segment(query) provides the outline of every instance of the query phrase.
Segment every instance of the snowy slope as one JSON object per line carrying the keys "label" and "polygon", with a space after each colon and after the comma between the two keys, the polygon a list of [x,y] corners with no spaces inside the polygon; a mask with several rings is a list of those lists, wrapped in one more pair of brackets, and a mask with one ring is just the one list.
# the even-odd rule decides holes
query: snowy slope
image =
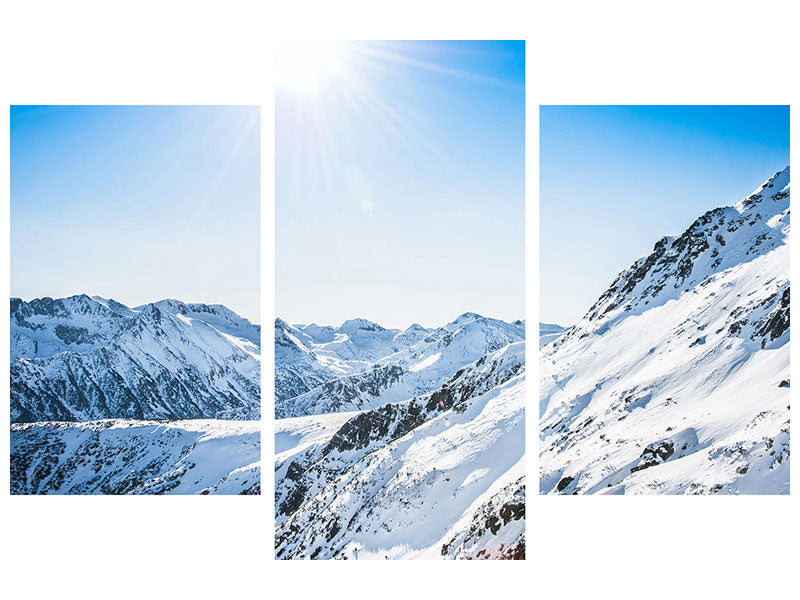
{"label": "snowy slope", "polygon": [[679,237],[666,237],[657,242],[652,252],[621,273],[578,324],[541,350],[540,492],[545,493],[661,493],[751,493],[784,494],[789,492],[789,274],[788,264],[789,206],[789,168],[785,168],[736,205],[705,212]]}
{"label": "snowy slope", "polygon": [[284,558],[524,558],[524,342],[515,342],[487,353],[477,360],[460,366],[440,387],[419,396],[354,413],[333,413],[278,420],[276,424],[276,557]]}
{"label": "snowy slope", "polygon": [[84,421],[109,418],[158,419],[202,418],[258,418],[260,399],[260,339],[258,328],[221,306],[187,305],[174,301],[165,301],[130,309],[115,301],[83,295],[57,300],[47,298],[26,302],[14,298],[11,303],[12,352],[10,397],[12,422],[57,421]]}
{"label": "snowy slope", "polygon": [[[249,341],[255,346],[260,347],[260,326],[252,323],[226,307],[218,304],[210,305],[195,303],[187,304],[177,300],[167,299],[152,303],[160,309],[175,315],[181,315],[201,321],[213,327],[224,334]],[[149,305],[144,305],[136,308],[139,313]]]}
{"label": "snowy slope", "polygon": [[45,423],[11,424],[11,494],[260,494],[260,423],[256,421],[236,421],[202,420],[165,422],[108,420],[79,423]]}
{"label": "snowy slope", "polygon": [[568,328],[556,324],[540,323],[539,326],[539,349],[559,338]]}
{"label": "snowy slope", "polygon": [[[434,330],[426,330],[424,336],[406,336],[406,341],[422,338],[406,348],[397,343],[383,344],[388,337],[384,328],[373,330],[379,341],[369,341],[368,330],[362,329],[360,344],[374,352],[380,347],[388,354],[356,372],[331,379],[299,395],[276,394],[276,418],[283,418],[373,408],[389,402],[400,401],[436,388],[461,367],[492,351],[524,339],[524,322],[508,323],[467,312],[454,321]],[[276,365],[276,382],[282,382],[283,373],[287,370],[286,363]],[[276,337],[276,364],[279,354],[286,356]],[[314,349],[315,366],[319,364],[319,351]],[[310,373],[316,378],[318,371],[311,369]],[[353,338],[348,338],[347,343],[355,343]]]}

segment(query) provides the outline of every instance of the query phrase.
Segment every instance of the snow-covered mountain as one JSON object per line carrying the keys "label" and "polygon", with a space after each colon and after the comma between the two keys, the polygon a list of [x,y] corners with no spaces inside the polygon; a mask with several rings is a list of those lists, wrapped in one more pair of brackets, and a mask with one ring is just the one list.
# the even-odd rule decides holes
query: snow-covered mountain
{"label": "snow-covered mountain", "polygon": [[[524,558],[524,322],[507,323],[469,313],[433,331],[416,326],[390,336],[379,326],[374,331],[378,341],[368,340],[367,329],[360,340],[337,338],[342,342],[375,349],[382,343],[388,353],[360,371],[332,379],[299,396],[275,404],[277,413],[286,417],[276,420],[276,558]],[[330,344],[343,332],[316,326],[295,328],[312,339],[293,335],[314,357],[292,351],[297,363],[321,367],[315,344]]]}
{"label": "snow-covered mountain", "polygon": [[[182,315],[188,318],[198,320],[211,326],[217,330],[229,336],[246,340],[260,348],[260,326],[252,323],[226,307],[218,304],[208,305],[199,303],[187,304],[177,300],[168,299],[154,302],[155,306],[164,311],[174,315]],[[150,305],[142,305],[133,309],[139,313]]]}
{"label": "snow-covered mountain", "polygon": [[[389,402],[403,400],[438,387],[459,368],[494,350],[524,339],[524,326],[522,322],[509,323],[468,312],[440,328],[408,335],[413,326],[403,332],[384,329],[377,325],[369,324],[377,340],[371,340],[363,327],[358,337],[337,333],[335,341],[316,345],[310,342],[302,343],[280,320],[276,325],[276,391],[276,418],[359,410],[376,407]],[[349,362],[342,356],[344,347],[350,347],[359,358]],[[379,349],[386,354],[371,363],[364,363],[363,356],[376,356]],[[326,354],[335,350],[339,361]],[[348,323],[369,321],[353,320]]]}
{"label": "snow-covered mountain", "polygon": [[39,423],[11,424],[11,494],[260,494],[260,423],[255,421],[194,420],[188,421],[136,421],[107,420],[78,423]]}
{"label": "snow-covered mountain", "polygon": [[[313,337],[278,318],[275,322],[275,390],[276,404],[307,392],[320,385],[344,374],[352,372],[353,368],[345,361],[333,353],[326,352],[324,347],[328,342],[314,342],[321,337]],[[321,338],[327,339],[328,335]]]}
{"label": "snow-covered mountain", "polygon": [[520,558],[524,552],[524,343],[520,342],[504,347],[459,370],[442,387],[423,395],[362,412],[319,415],[277,421],[276,458],[276,554],[277,558]]}
{"label": "snow-covered mountain", "polygon": [[326,382],[365,370],[378,360],[407,348],[421,341],[433,331],[414,323],[405,330],[388,329],[365,319],[350,319],[338,327],[313,325],[290,325],[278,317],[275,322],[276,353],[275,362],[276,376],[275,383],[276,403],[280,403],[310,391]]}
{"label": "snow-covered mountain", "polygon": [[540,492],[545,493],[751,493],[784,494],[789,492],[789,282],[788,252],[790,183],[788,167],[773,176],[740,203],[703,213],[681,236],[661,238],[650,253],[622,272],[578,323],[541,349]]}
{"label": "snow-covered mountain", "polygon": [[18,298],[12,298],[10,304],[11,318],[10,322],[11,344],[10,358],[12,364],[21,358],[46,358],[58,353],[68,351],[83,352],[107,345],[130,315],[121,310],[116,310],[116,303],[112,304],[108,301],[98,301],[83,294],[62,299],[42,298],[26,302]]}
{"label": "snow-covered mountain", "polygon": [[167,300],[131,309],[115,301],[81,295],[56,300],[44,298],[26,302],[19,299],[11,299],[11,422],[58,421],[82,421],[113,418],[131,419],[258,418],[260,401],[260,333],[259,328],[220,305],[185,304]]}
{"label": "snow-covered mountain", "polygon": [[11,300],[11,492],[15,494],[207,494],[260,494],[260,328],[221,305],[187,304],[171,299],[131,308],[112,299],[79,295],[61,299]]}

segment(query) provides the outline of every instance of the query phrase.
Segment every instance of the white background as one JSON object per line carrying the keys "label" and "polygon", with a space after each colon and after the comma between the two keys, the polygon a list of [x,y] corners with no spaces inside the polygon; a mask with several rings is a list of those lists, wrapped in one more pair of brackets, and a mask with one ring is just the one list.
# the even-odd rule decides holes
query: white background
{"label": "white background", "polygon": [[[527,320],[534,325],[538,311],[538,104],[793,104],[798,93],[797,13],[791,2],[583,2],[443,2],[407,0],[403,2],[225,2],[18,2],[1,5],[2,111],[10,104],[262,104],[262,226],[263,414],[272,414],[273,235],[273,136],[272,63],[276,38],[375,39],[527,39]],[[536,344],[529,344],[528,468],[527,561],[514,563],[338,562],[289,563],[272,560],[271,423],[264,420],[262,497],[9,497],[8,460],[2,460],[2,543],[0,593],[9,598],[235,597],[246,593],[271,598],[341,597],[426,598],[564,597],[569,598],[751,598],[798,597],[798,493],[791,497],[537,497]],[[8,126],[0,127],[0,180],[8,182]],[[8,225],[2,227],[4,283],[8,285]],[[0,343],[3,381],[8,381],[8,343]],[[8,422],[8,391],[3,385],[3,419]],[[8,340],[8,322],[0,318],[0,340]],[[2,448],[8,451],[8,427],[2,426]],[[1,191],[8,217],[8,184]],[[798,260],[792,251],[793,280]]]}

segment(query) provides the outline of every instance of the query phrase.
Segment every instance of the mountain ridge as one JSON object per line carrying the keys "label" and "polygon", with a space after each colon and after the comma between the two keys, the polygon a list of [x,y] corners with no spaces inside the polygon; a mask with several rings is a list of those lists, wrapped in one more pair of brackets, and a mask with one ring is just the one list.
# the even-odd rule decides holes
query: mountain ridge
{"label": "mountain ridge", "polygon": [[542,347],[540,357],[540,493],[601,494],[789,493],[789,284],[788,253],[790,184],[788,167],[776,173],[740,202],[703,213],[681,235],[661,238],[650,253],[620,273],[579,322]]}
{"label": "mountain ridge", "polygon": [[[368,330],[374,336],[365,343],[341,333],[330,342],[315,344],[311,339],[300,341],[301,330],[293,329],[280,319],[276,320],[276,418],[282,418],[374,407],[386,402],[401,400],[435,387],[459,367],[475,360],[490,351],[524,339],[524,324],[520,321],[511,324],[472,313],[465,314],[435,330],[415,329],[414,335],[399,338],[386,328]],[[365,352],[358,347],[362,343],[369,349]],[[310,381],[300,381],[304,372]],[[367,355],[376,360],[363,360]]]}
{"label": "mountain ridge", "polygon": [[19,299],[11,299],[11,422],[55,421],[87,421],[100,418],[257,418],[260,402],[260,328],[220,305],[188,305],[175,301],[159,301],[131,309],[114,300],[81,294],[61,299],[44,298],[26,302]]}

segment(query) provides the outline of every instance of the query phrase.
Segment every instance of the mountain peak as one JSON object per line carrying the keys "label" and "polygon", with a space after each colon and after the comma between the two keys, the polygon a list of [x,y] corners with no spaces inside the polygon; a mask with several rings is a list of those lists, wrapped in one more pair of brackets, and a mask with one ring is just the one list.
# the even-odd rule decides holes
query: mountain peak
{"label": "mountain peak", "polygon": [[92,299],[112,311],[120,315],[131,317],[137,313],[126,305],[111,298],[105,298],[95,294]]}
{"label": "mountain peak", "polygon": [[464,312],[449,324],[463,324],[472,321],[485,318],[483,316],[473,312]]}
{"label": "mountain peak", "polygon": [[789,167],[774,174],[752,194],[734,206],[725,206],[708,211],[699,217],[678,237],[665,236],[658,241],[649,255],[638,259],[629,267],[620,273],[610,286],[598,299],[571,333],[604,330],[624,313],[637,314],[674,299],[703,282],[734,266],[754,260],[784,243],[788,234]]}
{"label": "mountain peak", "polygon": [[788,165],[782,170],[777,172],[758,187],[749,195],[734,206],[740,213],[748,210],[752,210],[756,205],[761,206],[766,200],[771,200],[773,204],[789,197],[788,196],[790,181],[790,169]]}
{"label": "mountain peak", "polygon": [[158,305],[157,303],[150,303],[140,307],[137,317],[134,319],[141,320],[148,320],[150,321],[159,322],[165,313]]}
{"label": "mountain peak", "polygon": [[354,333],[359,330],[374,331],[384,331],[385,328],[376,323],[363,318],[355,318],[344,321],[338,329],[339,331],[345,333]]}
{"label": "mountain peak", "polygon": [[679,237],[659,239],[652,252],[623,270],[577,325],[560,333],[540,335],[540,493],[772,494],[789,492],[789,305],[789,168],[776,173],[740,203],[704,212]]}

